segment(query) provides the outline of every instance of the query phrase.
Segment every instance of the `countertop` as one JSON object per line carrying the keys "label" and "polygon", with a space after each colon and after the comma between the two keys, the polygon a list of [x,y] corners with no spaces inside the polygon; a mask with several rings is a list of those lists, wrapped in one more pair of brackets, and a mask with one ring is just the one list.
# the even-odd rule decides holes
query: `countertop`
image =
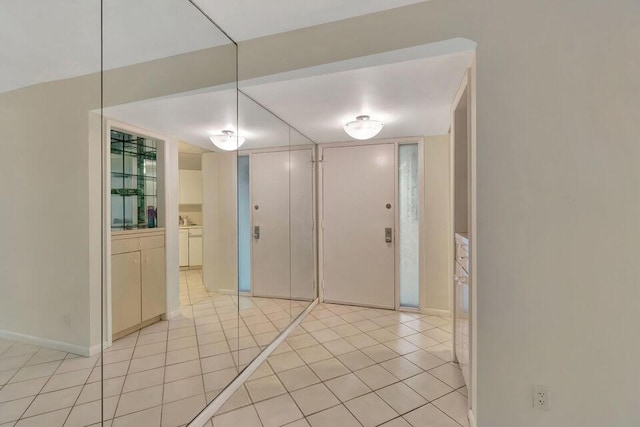
{"label": "countertop", "polygon": [[202,228],[202,225],[190,225],[186,226],[179,226],[179,229],[193,229]]}

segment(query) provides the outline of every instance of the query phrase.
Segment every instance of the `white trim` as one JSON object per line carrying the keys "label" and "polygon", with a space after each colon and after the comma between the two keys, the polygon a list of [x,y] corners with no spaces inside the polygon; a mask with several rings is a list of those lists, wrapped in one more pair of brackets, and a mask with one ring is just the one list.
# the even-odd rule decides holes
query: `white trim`
{"label": "white trim", "polygon": [[451,317],[451,312],[450,310],[438,309],[428,308],[424,308],[420,310],[421,315],[422,314],[443,317]]}
{"label": "white trim", "polygon": [[470,427],[477,427],[477,425],[474,413],[473,413],[472,409],[469,409],[467,414]]}
{"label": "white trim", "polygon": [[207,423],[235,392],[267,359],[275,350],[301,322],[313,309],[318,303],[317,297],[291,324],[258,355],[208,406],[206,406],[188,425],[188,427],[202,427]]}
{"label": "white trim", "polygon": [[4,330],[0,330],[0,338],[34,345],[75,354],[87,357],[99,353],[101,349],[100,343],[92,347],[79,346],[74,344],[68,343],[61,341],[51,340]]}
{"label": "white trim", "polygon": [[166,314],[162,317],[164,321],[165,320],[171,320],[176,318],[181,314],[181,310],[174,310],[167,314]]}

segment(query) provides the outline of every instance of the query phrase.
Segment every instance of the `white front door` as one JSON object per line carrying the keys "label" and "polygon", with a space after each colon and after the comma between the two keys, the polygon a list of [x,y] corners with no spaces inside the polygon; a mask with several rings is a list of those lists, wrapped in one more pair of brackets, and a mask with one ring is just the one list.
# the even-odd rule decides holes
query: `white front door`
{"label": "white front door", "polygon": [[323,207],[322,217],[323,225],[323,273],[324,301],[395,309],[395,260],[394,256],[395,192],[395,150],[392,144],[382,144],[324,148],[322,161]]}
{"label": "white front door", "polygon": [[290,298],[290,243],[289,220],[289,151],[252,154],[250,160],[252,227],[253,236],[252,241],[252,283],[254,296],[284,298]]}

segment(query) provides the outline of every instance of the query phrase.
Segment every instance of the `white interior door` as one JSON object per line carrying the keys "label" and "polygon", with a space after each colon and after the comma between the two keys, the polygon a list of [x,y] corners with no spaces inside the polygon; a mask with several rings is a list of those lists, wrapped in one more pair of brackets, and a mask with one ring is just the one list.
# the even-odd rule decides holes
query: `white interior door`
{"label": "white interior door", "polygon": [[313,218],[314,206],[313,175],[314,171],[311,148],[302,150],[294,150],[290,152],[290,209],[291,225],[290,229],[291,237],[291,298],[296,299],[303,299],[307,300],[315,298],[315,287],[314,278],[315,274],[314,261],[314,225]]}
{"label": "white interior door", "polygon": [[250,161],[252,225],[253,236],[252,241],[252,280],[254,296],[284,298],[290,298],[290,241],[289,218],[289,151],[252,154]]}
{"label": "white interior door", "polygon": [[394,143],[356,146],[324,148],[323,153],[322,169],[323,191],[323,285],[324,301],[395,309],[394,217],[395,185],[395,158]]}

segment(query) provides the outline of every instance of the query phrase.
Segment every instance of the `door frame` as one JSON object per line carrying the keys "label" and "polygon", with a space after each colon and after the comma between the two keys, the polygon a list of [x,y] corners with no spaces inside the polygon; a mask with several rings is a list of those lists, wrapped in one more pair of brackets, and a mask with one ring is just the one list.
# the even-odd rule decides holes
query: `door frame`
{"label": "door frame", "polygon": [[[312,243],[314,264],[313,285],[313,293],[314,297],[307,301],[314,301],[318,296],[318,269],[318,228],[316,225],[318,222],[318,197],[317,184],[318,180],[317,171],[318,145],[314,143],[313,145],[304,145],[258,148],[254,149],[238,150],[237,156],[249,156],[249,169],[250,173],[249,182],[249,191],[250,205],[253,205],[252,170],[252,155],[257,154],[280,152],[286,152],[307,150],[311,150],[312,178],[312,222],[313,226],[312,231]],[[252,238],[250,256],[251,280],[250,279],[251,288],[250,292],[241,292],[240,295],[247,296],[254,296],[254,280],[253,243],[253,236]],[[250,208],[250,226],[252,231],[254,224],[254,211]]]}
{"label": "door frame", "polygon": [[[324,302],[324,253],[323,230],[324,222],[323,210],[324,206],[323,201],[323,173],[322,162],[325,149],[334,148],[390,144],[394,145],[394,306],[396,311],[418,312],[422,311],[422,301],[425,275],[424,270],[423,244],[425,232],[424,168],[424,137],[404,137],[402,138],[395,138],[375,139],[363,141],[348,141],[318,144],[318,177],[317,181],[318,195],[318,206],[317,217],[320,224],[317,228],[318,238],[318,247],[317,265],[319,285],[318,290],[319,302]],[[417,308],[400,306],[399,259],[399,217],[398,202],[399,198],[398,185],[398,155],[399,145],[418,144],[419,166],[418,174],[419,212],[419,304]]]}

